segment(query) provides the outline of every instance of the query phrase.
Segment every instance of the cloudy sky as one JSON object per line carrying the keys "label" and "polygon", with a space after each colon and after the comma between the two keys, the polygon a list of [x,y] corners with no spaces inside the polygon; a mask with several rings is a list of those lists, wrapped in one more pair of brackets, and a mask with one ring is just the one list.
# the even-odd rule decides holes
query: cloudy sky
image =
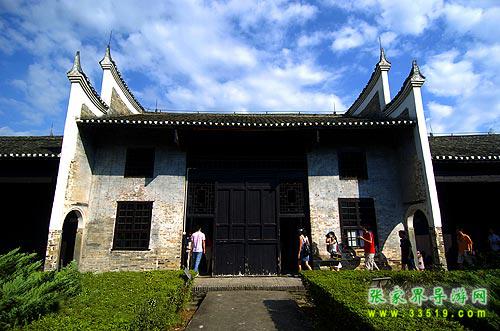
{"label": "cloudy sky", "polygon": [[80,50],[83,68],[99,92],[101,84],[101,71],[98,61],[102,58],[112,29],[112,55],[130,88],[145,107],[176,110],[219,111],[332,111],[334,106],[338,112],[346,110],[364,87],[378,59],[378,40],[379,36],[392,66],[389,76],[392,97],[396,94],[409,72],[412,60],[416,58],[427,80],[423,88],[424,105],[429,127],[435,133],[500,131],[500,28],[500,5],[498,0],[449,0],[392,0],[248,1],[244,0],[210,1],[181,0],[177,1],[38,1],[0,0],[0,135],[48,134],[52,125],[56,134],[62,133],[69,92],[69,83],[65,75],[72,63],[75,51]]}

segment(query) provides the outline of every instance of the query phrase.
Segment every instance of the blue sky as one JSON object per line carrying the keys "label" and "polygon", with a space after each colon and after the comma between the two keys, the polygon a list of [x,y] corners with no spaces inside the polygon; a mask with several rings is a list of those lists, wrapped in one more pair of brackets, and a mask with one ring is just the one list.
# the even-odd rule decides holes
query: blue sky
{"label": "blue sky", "polygon": [[0,0],[0,135],[47,135],[53,125],[55,134],[62,134],[70,86],[66,76],[76,51],[80,49],[83,68],[99,92],[101,84],[101,71],[98,61],[102,58],[112,29],[112,55],[129,86],[143,106],[177,110],[218,111],[330,111],[334,103],[338,112],[346,110],[364,87],[378,59],[378,41],[379,35],[392,66],[389,76],[391,96],[395,95],[409,72],[412,59],[417,60],[427,80],[423,88],[423,100],[429,127],[435,133],[500,131],[500,28],[500,1],[387,0],[259,1],[232,0],[222,1],[34,1]]}

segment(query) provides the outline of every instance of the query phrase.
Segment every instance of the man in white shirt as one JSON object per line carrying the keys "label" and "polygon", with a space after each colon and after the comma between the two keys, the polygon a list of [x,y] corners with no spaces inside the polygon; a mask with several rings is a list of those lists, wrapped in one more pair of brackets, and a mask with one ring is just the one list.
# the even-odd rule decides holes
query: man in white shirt
{"label": "man in white shirt", "polygon": [[192,258],[194,262],[194,271],[198,276],[198,269],[202,256],[206,252],[205,245],[205,235],[201,230],[201,225],[200,225],[196,227],[197,231],[192,234],[191,237],[191,244]]}

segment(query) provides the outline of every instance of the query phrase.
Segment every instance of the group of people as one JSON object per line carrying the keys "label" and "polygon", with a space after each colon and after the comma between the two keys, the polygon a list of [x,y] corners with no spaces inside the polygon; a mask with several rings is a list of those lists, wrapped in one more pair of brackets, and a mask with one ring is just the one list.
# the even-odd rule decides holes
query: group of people
{"label": "group of people", "polygon": [[[416,266],[411,243],[405,230],[399,230],[401,257],[401,264],[402,270],[425,270],[425,253],[417,250],[417,264]],[[473,243],[469,235],[465,234],[461,227],[457,231],[457,264],[459,269],[463,268],[464,262],[470,266],[474,265],[474,256]],[[201,230],[201,226],[197,226],[195,232],[191,235],[188,253],[192,256],[194,268],[194,272],[198,275],[200,262],[203,255],[207,253],[206,236]],[[365,269],[370,270],[379,269],[375,261],[375,238],[373,232],[362,226],[363,235],[356,238],[364,242],[363,246],[365,257]],[[299,229],[298,270],[300,273],[303,263],[308,270],[312,270],[309,263],[312,252],[311,246],[305,229]],[[342,267],[341,260],[342,255],[339,242],[334,232],[332,230],[326,234],[325,245],[331,259],[335,260],[331,270],[339,271]],[[491,228],[488,239],[492,252],[500,252],[500,237]]]}
{"label": "group of people", "polygon": [[[363,227],[362,226],[363,235],[356,238],[364,242],[365,264],[366,269],[370,270],[379,269],[374,259],[375,253],[375,242],[374,233]],[[326,235],[325,243],[327,252],[330,254],[330,258],[334,260],[332,265],[331,270],[338,271],[343,267],[341,262],[342,258],[341,246],[334,232],[330,231]],[[299,229],[299,239],[298,262],[298,267],[299,273],[302,269],[302,264],[304,264],[308,270],[312,270],[312,269],[309,263],[310,259],[311,251],[309,240],[304,229]]]}

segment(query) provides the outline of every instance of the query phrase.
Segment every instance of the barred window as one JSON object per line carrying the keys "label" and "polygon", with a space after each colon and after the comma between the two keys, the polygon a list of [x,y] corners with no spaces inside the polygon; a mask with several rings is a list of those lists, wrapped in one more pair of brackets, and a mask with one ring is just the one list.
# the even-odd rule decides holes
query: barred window
{"label": "barred window", "polygon": [[118,202],[113,245],[113,250],[147,250],[149,247],[152,211],[153,202],[128,202],[123,201]]}
{"label": "barred window", "polygon": [[124,177],[141,177],[152,178],[154,173],[155,152],[154,148],[128,148],[126,153],[126,157],[125,170]]}
{"label": "barred window", "polygon": [[361,227],[365,227],[374,233],[375,241],[377,241],[376,229],[376,221],[374,203],[373,199],[369,198],[354,199],[348,198],[339,198],[339,206],[342,237],[344,243],[351,247],[363,247],[363,241],[356,237],[361,236],[363,232]]}
{"label": "barred window", "polygon": [[338,156],[339,175],[340,179],[368,179],[367,169],[366,154],[363,150],[342,150],[344,151],[339,151]]}

